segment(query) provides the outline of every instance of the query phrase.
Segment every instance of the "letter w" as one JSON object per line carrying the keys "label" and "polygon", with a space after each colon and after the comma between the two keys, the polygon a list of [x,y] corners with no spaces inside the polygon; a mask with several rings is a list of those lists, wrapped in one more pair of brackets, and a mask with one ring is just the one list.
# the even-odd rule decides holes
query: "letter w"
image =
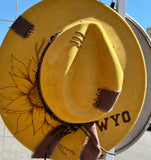
{"label": "letter w", "polygon": [[105,122],[101,121],[101,124],[99,124],[98,120],[96,123],[98,127],[100,130],[101,131],[102,131],[104,130],[102,129],[107,130],[108,119],[110,118],[104,118]]}

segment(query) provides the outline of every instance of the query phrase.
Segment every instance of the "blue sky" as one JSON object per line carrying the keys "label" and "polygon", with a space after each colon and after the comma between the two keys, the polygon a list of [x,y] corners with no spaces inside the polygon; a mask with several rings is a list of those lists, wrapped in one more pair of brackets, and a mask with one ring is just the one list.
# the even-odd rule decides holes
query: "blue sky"
{"label": "blue sky", "polygon": [[[151,27],[151,0],[127,0],[126,9],[126,13],[132,17],[146,30],[146,28]],[[13,20],[15,19],[15,12],[16,4],[16,0],[0,0],[0,19],[4,19]],[[17,16],[21,14],[30,7],[42,0],[18,0],[18,5]],[[13,22],[6,22],[0,21],[0,46],[8,30],[12,23]],[[107,5],[111,5],[110,4],[112,0],[103,0],[101,1]],[[116,0],[113,1],[116,2]]]}

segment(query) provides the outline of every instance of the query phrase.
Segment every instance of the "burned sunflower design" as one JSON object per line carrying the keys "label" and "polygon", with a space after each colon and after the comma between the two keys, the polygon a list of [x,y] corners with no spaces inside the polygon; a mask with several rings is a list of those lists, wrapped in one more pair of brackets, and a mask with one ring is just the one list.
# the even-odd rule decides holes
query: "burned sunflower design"
{"label": "burned sunflower design", "polygon": [[57,125],[58,125],[59,122],[55,121],[52,116],[46,112],[44,105],[41,100],[38,90],[38,88],[36,80],[36,74],[38,69],[38,65],[40,60],[40,53],[42,49],[44,44],[44,39],[38,49],[38,43],[35,44],[35,57],[33,57],[29,60],[28,64],[26,64],[19,59],[13,55],[11,55],[11,71],[9,72],[11,80],[13,85],[0,88],[0,96],[1,104],[2,104],[0,109],[2,113],[13,114],[17,114],[17,118],[16,133],[14,134],[17,134],[31,127],[33,128],[33,135],[34,135],[41,130],[43,135],[46,135],[49,130]]}

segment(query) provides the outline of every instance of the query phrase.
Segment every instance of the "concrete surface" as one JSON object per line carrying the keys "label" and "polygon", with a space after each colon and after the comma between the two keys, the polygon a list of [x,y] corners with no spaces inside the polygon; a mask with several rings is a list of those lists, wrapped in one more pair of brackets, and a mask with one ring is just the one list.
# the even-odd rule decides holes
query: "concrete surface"
{"label": "concrete surface", "polygon": [[[31,158],[32,152],[30,151],[17,141],[8,130],[4,125],[2,120],[0,116],[0,160],[31,160]],[[125,151],[119,154],[114,157],[114,160],[151,160],[151,132],[147,131],[146,131],[140,139],[131,147]],[[41,160],[40,158],[39,160]]]}
{"label": "concrete surface", "polygon": [[135,144],[125,151],[120,154],[119,154],[115,156],[115,160],[151,160],[151,132],[147,131],[143,134],[143,135]]}

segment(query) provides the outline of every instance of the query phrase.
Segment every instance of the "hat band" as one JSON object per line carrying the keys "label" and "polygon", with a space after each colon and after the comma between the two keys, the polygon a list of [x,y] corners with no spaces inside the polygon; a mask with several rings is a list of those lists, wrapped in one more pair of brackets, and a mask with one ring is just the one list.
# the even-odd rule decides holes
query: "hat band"
{"label": "hat band", "polygon": [[42,54],[38,63],[38,67],[36,75],[37,89],[38,87],[39,97],[40,97],[43,104],[48,114],[52,116],[54,119],[62,122],[62,120],[58,119],[60,118],[55,116],[55,115],[46,104],[43,97],[41,93],[40,81],[39,76],[40,78],[39,74],[40,76],[40,69],[43,59],[44,56],[46,52],[49,47],[57,37],[62,31],[57,32],[59,33],[54,34],[51,36],[49,41],[42,53]]}

